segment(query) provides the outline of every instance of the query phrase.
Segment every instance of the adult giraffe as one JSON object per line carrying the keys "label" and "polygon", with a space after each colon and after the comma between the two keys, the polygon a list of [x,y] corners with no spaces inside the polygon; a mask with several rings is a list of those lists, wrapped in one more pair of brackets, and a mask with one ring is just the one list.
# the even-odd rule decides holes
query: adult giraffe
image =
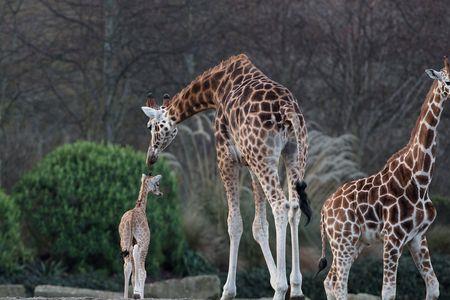
{"label": "adult giraffe", "polygon": [[346,183],[325,201],[321,214],[322,256],[319,265],[319,271],[326,267],[325,250],[327,236],[329,240],[333,255],[332,266],[324,282],[327,298],[342,300],[347,299],[347,282],[351,265],[365,246],[377,240],[383,240],[383,253],[384,270],[382,294],[382,300],[394,300],[396,293],[396,279],[398,262],[404,246],[407,244],[417,267],[426,284],[426,300],[438,299],[439,293],[439,284],[432,267],[425,233],[436,217],[436,211],[429,196],[429,189],[435,164],[437,129],[443,109],[444,102],[448,99],[450,91],[450,65],[446,57],[441,72],[429,69],[425,71],[434,81],[422,106],[420,114],[407,145],[391,157],[381,171],[369,177]]}
{"label": "adult giraffe", "polygon": [[[270,282],[275,291],[274,299],[284,299],[287,289],[285,253],[287,222],[291,227],[292,254],[292,272],[290,276],[291,298],[304,299],[301,287],[302,277],[300,272],[298,238],[298,226],[300,219],[300,208],[309,221],[311,214],[305,191],[306,185],[303,180],[307,153],[307,132],[303,116],[293,95],[288,89],[270,79],[254,66],[246,55],[241,54],[230,58],[203,73],[161,107],[156,106],[153,98],[142,109],[149,118],[148,127],[151,131],[151,139],[147,155],[147,165],[155,162],[160,152],[175,138],[177,131],[176,125],[195,114],[208,109],[216,109],[215,128],[215,139],[219,171],[226,193],[228,205],[228,231],[230,238],[230,251],[228,276],[223,290],[222,299],[233,299],[236,294],[236,286],[235,282],[238,250],[242,230],[242,220],[239,207],[239,169],[241,165],[247,166],[251,173],[255,205],[255,218],[253,224],[253,236],[261,247],[271,277]],[[270,204],[275,218],[277,258],[276,265],[269,247],[265,201],[266,197]],[[289,201],[285,198],[278,175],[278,162],[283,154],[285,164],[289,189]]]}

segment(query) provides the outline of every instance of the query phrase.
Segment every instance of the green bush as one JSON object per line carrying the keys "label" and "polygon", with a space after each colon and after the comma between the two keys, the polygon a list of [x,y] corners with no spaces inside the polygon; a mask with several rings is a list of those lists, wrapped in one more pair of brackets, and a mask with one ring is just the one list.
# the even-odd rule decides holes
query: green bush
{"label": "green bush", "polygon": [[448,216],[450,212],[450,199],[440,196],[432,196],[431,199],[437,211],[437,214],[436,219],[434,222],[434,224],[446,225],[450,225],[450,222]]}
{"label": "green bush", "polygon": [[5,194],[1,189],[0,191],[0,274],[9,274],[17,270],[19,263],[26,255],[20,235],[20,213],[18,208],[11,198]]}
{"label": "green bush", "polygon": [[217,273],[217,269],[204,259],[199,253],[195,252],[190,249],[186,248],[184,254],[184,265],[185,273],[182,275],[192,276],[206,274],[213,274]]}
{"label": "green bush", "polygon": [[[79,142],[60,147],[49,154],[30,172],[21,179],[15,188],[13,196],[22,211],[22,220],[24,231],[28,236],[27,240],[36,252],[40,259],[58,261],[70,272],[90,272],[94,270],[110,273],[122,272],[122,262],[119,246],[118,224],[123,213],[134,206],[139,190],[141,174],[146,170],[144,155],[131,149],[112,145],[102,145],[89,142]],[[153,174],[162,174],[161,189],[164,193],[163,197],[149,196],[147,214],[151,231],[151,239],[148,259],[149,273],[156,277],[161,269],[171,272],[180,273],[183,265],[184,238],[181,232],[179,202],[175,179],[164,161],[160,160],[153,168]]]}

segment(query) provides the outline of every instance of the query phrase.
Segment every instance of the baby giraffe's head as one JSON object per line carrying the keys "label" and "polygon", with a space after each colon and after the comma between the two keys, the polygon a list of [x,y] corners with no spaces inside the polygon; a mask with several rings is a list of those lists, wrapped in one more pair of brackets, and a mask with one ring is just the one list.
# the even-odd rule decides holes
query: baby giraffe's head
{"label": "baby giraffe's head", "polygon": [[159,189],[159,182],[162,177],[161,175],[152,176],[146,174],[142,174],[141,181],[142,186],[146,188],[147,193],[151,193],[158,196],[162,196],[163,194]]}

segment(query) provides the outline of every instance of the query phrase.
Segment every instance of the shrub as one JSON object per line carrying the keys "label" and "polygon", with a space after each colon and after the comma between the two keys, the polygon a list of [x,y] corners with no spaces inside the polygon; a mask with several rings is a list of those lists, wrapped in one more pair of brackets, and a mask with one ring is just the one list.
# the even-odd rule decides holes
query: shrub
{"label": "shrub", "polygon": [[434,224],[449,225],[450,225],[450,221],[449,221],[447,216],[449,215],[450,211],[450,199],[440,196],[432,196],[431,199],[437,211],[437,216],[435,222],[434,220]]}
{"label": "shrub", "polygon": [[[35,168],[21,179],[15,188],[14,197],[23,212],[22,217],[25,232],[28,236],[27,240],[40,258],[58,261],[70,272],[74,271],[78,272],[98,270],[110,273],[121,271],[122,263],[119,246],[117,227],[123,213],[133,207],[138,195],[141,173],[145,171],[144,155],[131,149],[112,145],[102,145],[89,142],[80,142],[62,146],[46,156]],[[149,195],[147,214],[152,232],[148,259],[150,275],[157,275],[161,267],[168,271],[182,272],[179,266],[183,266],[184,239],[181,232],[180,219],[176,181],[165,162],[161,160],[154,166],[153,174],[162,174],[161,189],[164,193],[163,197],[156,198]]]}
{"label": "shrub", "polygon": [[26,253],[21,240],[19,223],[20,215],[19,209],[9,196],[8,196],[0,189],[0,274],[9,274],[17,270],[19,262],[24,258]]}

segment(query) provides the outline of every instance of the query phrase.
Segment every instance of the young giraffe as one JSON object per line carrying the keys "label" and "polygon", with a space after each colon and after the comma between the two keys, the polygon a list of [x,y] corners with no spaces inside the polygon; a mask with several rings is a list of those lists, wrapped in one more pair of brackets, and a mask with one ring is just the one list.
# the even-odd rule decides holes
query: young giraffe
{"label": "young giraffe", "polygon": [[128,298],[128,288],[131,274],[133,274],[132,282],[133,288],[134,299],[144,298],[144,286],[146,277],[145,262],[150,240],[150,232],[147,220],[146,212],[147,196],[149,192],[158,195],[163,195],[159,190],[159,183],[161,175],[153,176],[142,174],[140,192],[134,208],[125,212],[121,219],[119,226],[120,244],[121,249],[124,260],[124,298]]}
{"label": "young giraffe", "polygon": [[[239,169],[241,165],[247,166],[251,173],[256,213],[253,225],[253,235],[261,248],[270,273],[271,284],[275,291],[274,299],[284,299],[287,288],[285,257],[286,229],[288,221],[291,227],[292,255],[292,272],[290,277],[291,297],[304,298],[301,288],[302,278],[300,273],[298,239],[299,207],[309,219],[311,214],[304,190],[307,186],[303,181],[307,151],[307,134],[304,119],[296,100],[288,89],[270,79],[254,66],[246,55],[241,54],[230,58],[219,65],[203,73],[169,101],[165,101],[162,107],[156,107],[154,99],[150,99],[146,107],[141,108],[150,119],[148,125],[152,135],[147,155],[147,164],[155,162],[160,152],[171,143],[177,132],[176,125],[195,114],[208,109],[216,109],[215,128],[216,149],[219,171],[225,188],[228,205],[228,231],[230,238],[230,251],[228,276],[223,290],[222,299],[233,299],[236,294],[235,280],[238,250],[242,229],[242,221],[239,205]],[[268,227],[266,216],[265,197],[269,201],[275,218],[277,250],[276,265],[269,248]],[[278,175],[278,165],[281,154],[283,155],[289,183],[289,201],[287,201],[282,189]]]}
{"label": "young giraffe", "polygon": [[325,251],[326,245],[326,237],[328,237],[333,256],[332,266],[325,280],[324,285],[328,299],[347,299],[347,284],[349,271],[353,262],[364,247],[376,240],[382,240],[384,252],[383,258],[384,268],[382,299],[394,299],[396,294],[396,282],[397,266],[404,245],[408,245],[409,249],[417,267],[426,284],[426,300],[437,299],[439,295],[439,284],[432,267],[425,232],[436,217],[436,212],[429,197],[428,188],[431,182],[435,162],[437,129],[443,108],[444,101],[449,97],[450,83],[449,77],[450,67],[447,59],[444,60],[445,67],[442,71],[426,70],[427,74],[435,80],[428,93],[408,144],[390,158],[384,168],[379,172],[369,177],[346,183],[324,202],[321,215],[322,256],[319,266],[319,272],[326,267]]}

